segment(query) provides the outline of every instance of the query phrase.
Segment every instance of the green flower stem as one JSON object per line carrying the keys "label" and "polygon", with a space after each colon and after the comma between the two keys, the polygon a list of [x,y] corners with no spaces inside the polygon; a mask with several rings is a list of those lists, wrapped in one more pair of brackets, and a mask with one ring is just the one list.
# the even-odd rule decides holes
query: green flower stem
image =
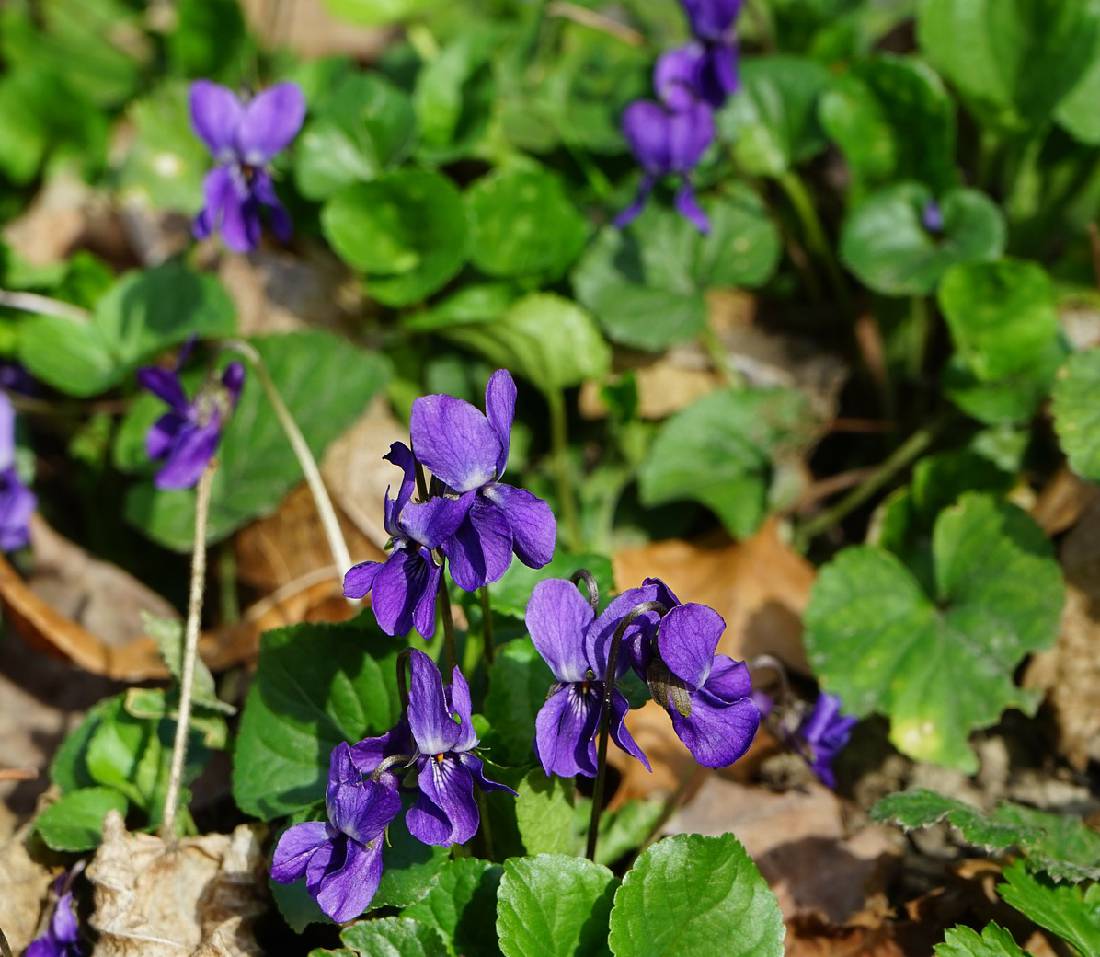
{"label": "green flower stem", "polygon": [[576,552],[581,546],[581,535],[575,491],[573,487],[569,458],[566,408],[564,390],[558,389],[546,393],[550,413],[551,435],[558,502],[564,520],[566,545]]}
{"label": "green flower stem", "polygon": [[495,649],[493,627],[488,585],[479,588],[479,593],[483,617],[482,627],[485,659],[488,665],[492,665],[495,659]]}
{"label": "green flower stem", "polygon": [[730,360],[728,351],[719,339],[713,328],[707,322],[700,335],[700,342],[707,353],[716,371],[723,380],[724,384],[732,388],[740,387],[744,384],[742,376]]}
{"label": "green flower stem", "polygon": [[177,834],[176,824],[183,772],[186,758],[191,710],[191,702],[201,618],[206,566],[206,537],[213,476],[216,469],[216,461],[212,461],[203,471],[199,479],[196,496],[195,531],[192,551],[190,584],[184,648],[181,671],[177,723],[161,827],[161,837],[168,843],[175,843]]}
{"label": "green flower stem", "polygon": [[817,212],[810,194],[800,177],[793,171],[788,171],[779,178],[778,182],[791,205],[804,231],[807,243],[824,265],[835,295],[846,312],[850,311],[850,298],[848,287]]}

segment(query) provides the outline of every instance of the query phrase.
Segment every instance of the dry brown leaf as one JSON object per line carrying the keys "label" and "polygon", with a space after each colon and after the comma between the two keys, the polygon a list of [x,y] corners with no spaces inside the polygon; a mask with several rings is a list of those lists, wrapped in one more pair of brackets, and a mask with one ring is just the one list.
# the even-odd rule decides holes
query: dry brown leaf
{"label": "dry brown leaf", "polygon": [[1076,524],[1085,510],[1100,500],[1100,487],[1077,476],[1066,467],[1062,467],[1047,483],[1040,492],[1031,510],[1032,516],[1048,536],[1052,537],[1060,534]]}
{"label": "dry brown leaf", "polygon": [[36,862],[30,857],[21,835],[8,838],[0,848],[0,926],[14,952],[19,953],[28,945],[35,935],[40,921],[42,907],[52,878],[50,870]]}
{"label": "dry brown leaf", "polygon": [[870,928],[862,927],[836,927],[813,918],[809,919],[788,921],[785,948],[785,957],[907,957],[907,953],[895,939],[893,927],[888,924]]}
{"label": "dry brown leaf", "polygon": [[251,931],[251,922],[266,909],[266,886],[259,838],[255,829],[241,824],[231,835],[211,835],[182,839],[171,849],[157,836],[128,833],[118,812],[111,812],[105,820],[103,841],[86,873],[94,888],[95,912],[90,922],[100,935],[93,954],[97,957],[240,957],[262,953]]}
{"label": "dry brown leaf", "polygon": [[3,232],[3,239],[19,252],[21,258],[34,265],[47,265],[61,261],[71,252],[86,229],[88,217],[88,207],[92,200],[92,191],[82,179],[70,172],[61,172],[50,177],[24,213],[6,225]]}

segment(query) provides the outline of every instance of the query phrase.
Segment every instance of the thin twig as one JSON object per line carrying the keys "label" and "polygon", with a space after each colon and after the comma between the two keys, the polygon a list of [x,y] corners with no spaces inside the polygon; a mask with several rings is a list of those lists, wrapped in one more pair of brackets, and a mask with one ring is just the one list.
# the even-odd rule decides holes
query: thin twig
{"label": "thin twig", "polygon": [[35,768],[2,768],[0,771],[0,781],[23,781],[34,780],[38,778],[40,774],[39,770]]}
{"label": "thin twig", "polygon": [[174,843],[176,839],[176,820],[187,749],[191,707],[191,700],[200,627],[205,579],[207,522],[213,477],[216,469],[216,461],[212,461],[201,474],[197,488],[195,524],[184,651],[180,681],[178,717],[169,778],[166,792],[161,830],[164,841]]}
{"label": "thin twig", "polygon": [[632,46],[643,47],[646,43],[645,36],[640,32],[611,18],[592,10],[574,3],[559,0],[548,5],[546,12],[549,16],[570,20],[582,25],[608,34]]}
{"label": "thin twig", "polygon": [[[324,483],[317,463],[301,431],[282,398],[262,358],[256,349],[248,343],[241,340],[234,340],[226,344],[249,359],[296,456],[314,500],[329,547],[341,578],[352,566],[349,550],[333,505]],[[349,599],[349,604],[358,605],[358,600]]]}
{"label": "thin twig", "polygon": [[34,293],[0,290],[0,306],[30,313],[54,316],[82,324],[88,324],[91,320],[91,314],[82,308],[42,295]]}

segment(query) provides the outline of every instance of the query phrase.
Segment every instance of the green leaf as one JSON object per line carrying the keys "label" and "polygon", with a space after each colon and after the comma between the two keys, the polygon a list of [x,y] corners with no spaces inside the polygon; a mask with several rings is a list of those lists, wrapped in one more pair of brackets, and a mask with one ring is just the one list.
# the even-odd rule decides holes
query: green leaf
{"label": "green leaf", "polygon": [[492,60],[499,46],[498,32],[478,21],[473,26],[455,36],[442,51],[427,63],[418,75],[414,101],[420,133],[419,154],[431,163],[443,163],[476,153],[487,133],[495,89]]}
{"label": "green leaf", "polygon": [[1017,846],[1026,856],[1029,866],[1044,871],[1057,881],[1100,880],[1100,834],[1072,816],[1039,811],[1009,802],[1002,802],[993,813],[987,814],[963,802],[922,788],[890,795],[880,800],[872,809],[872,816],[879,821],[893,821],[908,829],[929,826],[945,820],[954,827],[968,844],[977,845],[988,851],[1002,852]]}
{"label": "green leaf", "polygon": [[337,253],[351,266],[367,274],[367,292],[385,305],[402,306],[417,303],[446,284],[460,269],[466,257],[466,219],[461,195],[449,180],[435,171],[405,168],[383,174],[372,181],[350,185],[334,194],[326,203],[321,215],[323,231]]}
{"label": "green leaf", "polygon": [[377,178],[404,159],[412,149],[416,134],[416,122],[411,101],[408,95],[376,74],[355,73],[342,78],[312,113],[296,142],[294,152],[294,177],[299,190],[309,199],[324,200],[349,184]]}
{"label": "green leaf", "polygon": [[712,228],[705,237],[681,216],[652,204],[629,228],[604,227],[575,269],[571,278],[579,300],[592,310],[612,340],[656,352],[672,343],[690,339],[702,332],[706,319],[705,291],[721,287],[759,287],[773,275],[780,255],[779,236],[758,195],[742,183],[733,182],[722,197],[702,201]]}
{"label": "green leaf", "polygon": [[994,381],[1016,374],[1032,365],[1035,355],[1044,351],[1058,335],[1059,325],[1053,287],[1044,269],[1036,263],[1017,260],[1003,260],[998,262],[972,263],[953,266],[942,278],[938,299],[960,359],[981,381]]}
{"label": "green leaf", "polygon": [[713,510],[733,536],[744,537],[753,533],[767,514],[774,459],[805,440],[811,417],[806,398],[796,390],[780,388],[726,389],[709,394],[667,420],[659,430],[639,471],[639,494],[644,505],[651,506],[679,500],[699,501]]}
{"label": "green leaf", "polygon": [[[1016,707],[1029,712],[1038,704],[1035,694],[1015,687],[1012,672],[1026,654],[1050,645],[1055,638],[1064,595],[1060,572],[1044,534],[1024,512],[980,494],[966,494],[938,517],[933,534],[934,594],[926,594],[910,570],[891,554],[877,547],[847,548],[821,569],[805,616],[807,653],[825,688],[841,697],[847,712],[860,717],[876,710],[890,718],[890,740],[903,752],[917,759],[973,772],[978,764],[966,741],[970,731],[993,724],[1005,708]],[[962,684],[969,690],[964,696],[957,693]]]}
{"label": "green leaf", "polygon": [[102,722],[112,720],[122,712],[122,701],[120,695],[100,700],[88,712],[81,723],[68,733],[55,753],[50,768],[50,779],[65,795],[79,789],[92,787],[97,783],[86,767],[85,756],[89,742]]}
{"label": "green leaf", "polygon": [[932,65],[955,85],[985,121],[1025,135],[1051,118],[1061,101],[1077,86],[1092,62],[1100,29],[1100,10],[1089,0],[923,0],[919,7],[918,36],[921,49]]}
{"label": "green leaf", "polygon": [[377,892],[371,903],[371,910],[386,907],[405,908],[421,900],[428,892],[436,875],[446,863],[450,855],[450,848],[426,845],[412,836],[407,829],[405,816],[404,812],[392,822],[387,830],[387,845],[384,851],[385,869]]}
{"label": "green leaf", "polygon": [[962,410],[980,421],[993,425],[1027,423],[1047,396],[1056,373],[1065,358],[1067,350],[1060,340],[1052,340],[1045,348],[1034,355],[1031,365],[1015,374],[991,381],[983,381],[956,356],[949,361],[943,372],[943,386],[945,394]]}
{"label": "green leaf", "polygon": [[526,766],[534,762],[533,747],[535,718],[555,680],[553,674],[535,649],[529,638],[524,637],[501,645],[489,670],[489,690],[484,707],[485,716],[490,722],[491,729],[485,743],[495,761],[512,766]]}
{"label": "green leaf", "polygon": [[235,801],[243,812],[269,821],[323,800],[331,750],[341,742],[355,743],[369,734],[381,734],[395,723],[399,710],[394,663],[401,644],[384,636],[366,613],[354,621],[340,625],[306,624],[268,632],[261,639],[258,669],[244,709],[234,754],[233,785]]}
{"label": "green leaf", "polygon": [[284,921],[296,934],[300,934],[311,924],[318,924],[332,923],[320,909],[313,897],[309,893],[303,880],[290,884],[282,884],[269,879],[268,884],[269,891]]}
{"label": "green leaf", "polygon": [[1075,138],[1080,142],[1091,145],[1100,144],[1100,116],[1093,106],[1100,98],[1100,46],[1094,51],[1091,64],[1072,91],[1060,102],[1056,115],[1057,122]]}
{"label": "green leaf", "polygon": [[1093,957],[1100,952],[1100,884],[1092,884],[1085,890],[1078,886],[1053,885],[1031,875],[1020,861],[1003,871],[1004,882],[997,889],[1004,901],[1018,910],[1035,923],[1069,941],[1083,957]]}
{"label": "green leaf", "polygon": [[945,942],[934,947],[935,957],[1027,957],[1026,953],[1016,944],[1011,934],[994,923],[990,923],[980,933],[970,928],[960,926],[947,931]]}
{"label": "green leaf", "polygon": [[574,806],[575,788],[573,782],[554,776],[547,776],[542,768],[535,768],[525,776],[519,787],[515,807],[518,826],[525,850],[529,855],[546,854],[576,855],[579,850],[579,840],[574,828],[575,816]]}
{"label": "green leaf", "polygon": [[364,957],[446,957],[448,951],[440,934],[434,927],[423,925],[412,919],[404,917],[385,917],[362,922],[343,929],[340,935],[341,942]]}
{"label": "green leaf", "polygon": [[607,928],[616,879],[608,869],[581,858],[545,854],[533,857],[506,860],[498,894],[497,932],[501,950],[506,957],[583,957],[606,954]]}
{"label": "green leaf", "polygon": [[1059,371],[1053,392],[1053,410],[1055,426],[1071,466],[1076,473],[1089,480],[1100,480],[1100,404],[1096,403],[1100,391],[1100,350],[1091,350],[1074,354]]}
{"label": "green leaf", "polygon": [[365,26],[381,26],[407,19],[438,5],[438,0],[324,0],[325,5],[334,17]]}
{"label": "green leaf", "polygon": [[101,841],[103,820],[112,809],[125,816],[128,806],[127,798],[117,791],[103,787],[74,790],[47,807],[35,820],[35,829],[52,850],[64,852],[84,852],[96,848]]}
{"label": "green leaf", "polygon": [[[363,351],[338,336],[318,331],[306,331],[252,340],[315,458],[356,420],[389,376],[388,362],[381,356]],[[274,511],[288,491],[302,480],[301,468],[254,371],[249,371],[240,400],[223,433],[211,494],[207,541],[213,544],[254,518]],[[126,519],[163,546],[188,552],[193,538],[195,497],[193,490],[163,491],[143,482],[127,491],[124,508]],[[134,403],[121,428],[117,445],[139,449],[154,409],[164,406],[152,396],[142,396]],[[116,446],[116,461],[123,457]]]}
{"label": "green leaf", "polygon": [[[184,637],[184,623],[178,620],[160,618],[143,611],[142,618],[145,633],[153,638],[171,674],[178,682],[181,678]],[[217,698],[213,676],[201,658],[196,658],[194,665],[192,699],[195,705],[233,715],[237,709]]]}
{"label": "green leaf", "polygon": [[513,304],[503,316],[493,321],[450,326],[440,331],[443,336],[483,356],[496,367],[505,367],[529,380],[548,395],[579,384],[586,379],[603,377],[610,367],[610,351],[589,314],[570,300],[554,294],[538,293],[525,296]]}
{"label": "green leaf", "polygon": [[719,130],[723,137],[733,142],[734,157],[743,170],[750,175],[778,177],[825,149],[827,141],[818,119],[819,100],[829,81],[828,71],[818,62],[787,55],[746,58],[741,67],[741,89],[718,115]]}
{"label": "green leaf", "polygon": [[[604,810],[600,820],[596,861],[609,867],[626,854],[637,849],[654,833],[665,812],[664,802],[659,800],[630,800],[613,810]],[[588,829],[586,825],[583,830],[586,837]],[[590,811],[590,802],[586,802],[588,811]]]}
{"label": "green leaf", "polygon": [[457,858],[446,862],[433,881],[425,897],[403,911],[401,916],[416,919],[422,926],[435,928],[446,942],[449,954],[467,957],[497,957],[500,953],[493,933],[486,931],[494,925],[497,906],[497,890],[503,871],[500,865],[476,858]]}
{"label": "green leaf", "polygon": [[238,0],[182,0],[175,7],[176,22],[173,29],[165,33],[169,60],[175,72],[187,76],[212,78],[224,76],[229,81],[236,79],[240,71],[232,68],[239,65],[246,51],[246,26]]}
{"label": "green leaf", "polygon": [[493,611],[499,614],[519,619],[524,619],[527,604],[534,586],[540,581],[551,578],[568,578],[578,570],[586,569],[593,575],[601,596],[607,597],[612,593],[614,582],[611,561],[605,556],[592,553],[573,554],[559,547],[550,562],[540,569],[533,569],[518,562],[513,562],[503,577],[489,588],[490,605]]}
{"label": "green leaf", "polygon": [[903,180],[917,180],[937,193],[954,187],[958,177],[954,166],[956,131],[954,106],[939,77],[918,59],[881,54],[859,64],[834,81],[821,100],[820,117],[823,128],[839,146],[859,187]]}
{"label": "green leaf", "polygon": [[661,840],[641,854],[616,893],[611,918],[610,946],[615,957],[647,957],[654,954],[722,954],[726,957],[779,957],[783,954],[784,924],[776,898],[739,841],[731,834],[721,836],[679,835]]}
{"label": "green leaf", "polygon": [[850,212],[844,223],[840,252],[843,262],[864,283],[875,291],[890,295],[923,295],[934,291],[944,273],[954,264],[993,259],[1000,257],[1005,241],[1005,226],[999,209],[984,194],[964,189],[953,190],[943,195],[940,206],[944,219],[944,233],[939,237],[923,229],[922,214],[926,204],[936,198],[929,188],[919,183],[910,182],[893,185],[871,195]]}
{"label": "green leaf", "polygon": [[499,169],[476,182],[466,193],[465,201],[470,230],[471,259],[477,268],[489,275],[502,277],[540,275],[557,278],[570,266],[584,247],[588,232],[587,221],[571,203],[559,178],[541,165],[523,164]]}

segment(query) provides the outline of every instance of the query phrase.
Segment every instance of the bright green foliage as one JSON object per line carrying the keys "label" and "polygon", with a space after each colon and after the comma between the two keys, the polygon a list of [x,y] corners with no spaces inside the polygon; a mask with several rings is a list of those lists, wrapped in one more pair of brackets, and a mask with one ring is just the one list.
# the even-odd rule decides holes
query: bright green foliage
{"label": "bright green foliage", "polygon": [[1005,883],[998,885],[998,891],[1004,900],[1037,924],[1068,941],[1082,957],[1093,957],[1100,952],[1100,884],[1092,884],[1087,887],[1051,884],[1029,873],[1021,862],[1017,862],[1004,871]]}
{"label": "bright green foliage", "polygon": [[1056,429],[1071,466],[1082,477],[1092,480],[1100,480],[1100,405],[1096,401],[1100,388],[1100,350],[1092,350],[1073,355],[1059,371],[1053,392],[1053,410]]}
{"label": "bright green foliage", "polygon": [[[847,548],[821,569],[806,615],[806,644],[810,660],[827,690],[840,696],[847,712],[859,716],[875,711],[889,716],[891,741],[906,755],[972,772],[978,764],[966,741],[970,731],[994,723],[1006,707],[1030,711],[1038,704],[1035,695],[1015,686],[1012,672],[1026,653],[1048,646],[1054,639],[1063,599],[1061,575],[1045,536],[1022,511],[970,492],[939,516],[933,534],[932,593],[925,592],[911,571],[889,552],[872,546]],[[966,696],[956,693],[961,682],[969,687]]]}
{"label": "bright green foliage", "polygon": [[371,903],[371,910],[386,907],[404,908],[419,901],[428,893],[434,877],[446,863],[450,855],[449,848],[424,845],[409,833],[402,813],[387,828],[388,843],[384,851],[385,868],[381,883]]}
{"label": "bright green foliage", "polygon": [[477,153],[487,133],[495,90],[492,57],[500,40],[499,32],[483,23],[475,23],[450,39],[446,47],[419,72],[415,94],[415,106],[420,135],[419,154],[427,162],[441,163]]}
{"label": "bright green foliage", "polygon": [[125,816],[128,805],[127,798],[116,790],[104,787],[75,789],[48,806],[35,820],[35,829],[49,847],[54,850],[66,852],[82,852],[92,850],[99,845],[102,835],[103,821],[109,811],[114,810]]}
{"label": "bright green foliage", "polygon": [[434,927],[441,934],[452,957],[495,957],[500,953],[491,929],[495,925],[497,889],[503,872],[502,866],[476,858],[456,858],[447,862],[433,880],[425,896],[417,903],[405,909],[401,916],[413,918],[423,927]]}
{"label": "bright green foliage", "polygon": [[574,782],[553,776],[547,776],[541,767],[536,767],[524,778],[519,787],[515,808],[518,827],[525,850],[529,855],[544,854],[576,854],[579,849],[574,827],[575,817],[574,805],[575,787]]}
{"label": "bright green foliage", "polygon": [[405,19],[427,10],[438,4],[440,0],[322,0],[332,15],[348,22],[368,26],[384,25]]}
{"label": "bright green foliage", "polygon": [[807,442],[813,419],[804,396],[795,390],[776,388],[732,389],[714,392],[673,416],[659,430],[639,473],[639,493],[644,504],[653,505],[680,500],[698,501],[715,511],[730,533],[741,538],[752,534],[766,515],[770,501],[774,462]]}
{"label": "bright green foliage", "polygon": [[491,725],[491,731],[485,742],[496,760],[516,766],[523,766],[534,762],[533,746],[535,717],[555,680],[553,674],[527,637],[507,643],[498,649],[496,659],[490,669],[490,689],[485,701],[484,712]]}
{"label": "bright green foliage", "polygon": [[340,941],[362,957],[446,957],[448,952],[438,931],[434,927],[422,925],[408,917],[385,917],[359,923],[346,928],[341,932]]}
{"label": "bright green foliage", "polygon": [[784,926],[777,900],[738,840],[729,834],[718,837],[683,835],[666,838],[642,852],[615,895],[611,919],[610,947],[615,957],[671,957],[678,954],[722,954],[731,957],[779,957],[783,952]]}
{"label": "bright green foliage", "polygon": [[934,950],[936,957],[1026,957],[1025,953],[1015,942],[1011,934],[994,923],[990,923],[979,933],[967,927],[957,927],[948,931],[944,943],[936,946]]}
{"label": "bright green foliage", "polygon": [[522,619],[533,588],[540,581],[550,578],[568,578],[578,570],[586,569],[593,575],[603,599],[609,598],[613,590],[613,575],[611,562],[607,557],[594,554],[571,554],[559,546],[550,562],[541,569],[533,569],[514,561],[499,582],[494,583],[489,591],[491,606],[495,613]]}

